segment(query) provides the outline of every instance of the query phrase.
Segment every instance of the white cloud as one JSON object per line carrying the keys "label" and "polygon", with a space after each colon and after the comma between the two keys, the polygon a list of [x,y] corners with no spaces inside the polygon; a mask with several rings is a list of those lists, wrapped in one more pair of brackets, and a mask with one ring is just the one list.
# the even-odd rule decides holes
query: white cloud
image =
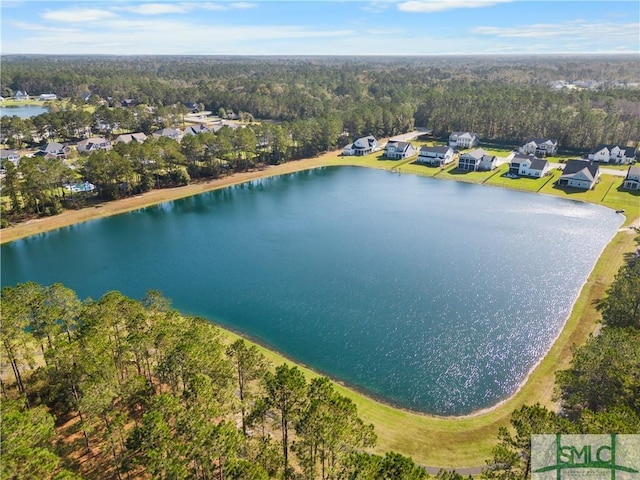
{"label": "white cloud", "polygon": [[402,11],[409,12],[430,13],[448,10],[466,8],[477,8],[488,7],[503,3],[508,3],[514,0],[412,0],[408,1],[404,1],[397,4],[397,8]]}
{"label": "white cloud", "polygon": [[124,11],[142,15],[156,15],[178,13],[184,13],[191,9],[191,6],[187,4],[169,3],[144,3],[140,4],[122,7],[114,7],[114,10],[120,11]]}
{"label": "white cloud", "polygon": [[249,9],[254,8],[258,5],[257,4],[248,2],[235,2],[228,4],[232,7],[238,9]]}
{"label": "white cloud", "polygon": [[56,22],[75,23],[81,23],[101,21],[116,17],[116,14],[107,10],[82,8],[71,8],[73,9],[59,10],[47,10],[41,15],[44,19]]}
{"label": "white cloud", "polygon": [[580,39],[605,40],[625,38],[637,40],[637,33],[640,29],[640,23],[633,23],[625,24],[605,22],[595,22],[573,21],[556,24],[551,23],[526,25],[515,27],[505,27],[483,26],[473,27],[471,31],[478,34],[503,38],[542,39],[551,39],[566,38],[574,41]]}

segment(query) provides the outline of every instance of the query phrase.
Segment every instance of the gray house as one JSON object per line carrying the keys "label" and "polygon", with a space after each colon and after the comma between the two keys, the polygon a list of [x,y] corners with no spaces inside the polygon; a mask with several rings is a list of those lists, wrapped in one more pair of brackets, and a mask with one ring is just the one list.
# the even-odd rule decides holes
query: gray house
{"label": "gray house", "polygon": [[68,146],[55,142],[50,142],[40,147],[36,155],[44,156],[46,158],[66,158],[70,150]]}
{"label": "gray house", "polygon": [[198,125],[193,125],[185,128],[184,132],[184,135],[196,135],[202,133],[207,133],[212,131],[205,125],[201,124],[196,124]]}
{"label": "gray house", "polygon": [[462,171],[474,171],[478,170],[487,171],[493,170],[497,164],[497,156],[489,155],[483,148],[479,148],[459,156],[458,169]]}
{"label": "gray house", "polygon": [[640,166],[630,166],[629,168],[623,184],[623,188],[629,190],[640,190]]}
{"label": "gray house", "polygon": [[585,160],[574,159],[567,161],[563,173],[558,180],[557,184],[560,186],[564,186],[578,188],[588,190],[593,188],[599,178],[600,174],[598,165],[591,161]]}
{"label": "gray house", "polygon": [[385,148],[385,157],[392,159],[405,159],[415,155],[416,151],[415,147],[411,143],[402,141],[398,141],[390,140],[387,144]]}
{"label": "gray house", "polygon": [[14,150],[10,150],[0,149],[0,163],[4,163],[4,161],[9,161],[13,163],[13,164],[17,166],[21,157],[19,153],[18,152]]}
{"label": "gray house", "polygon": [[435,166],[443,166],[454,161],[454,152],[452,148],[448,146],[433,146],[435,147],[422,146],[419,151],[419,155],[416,162]]}
{"label": "gray house", "polygon": [[127,144],[132,142],[137,143],[143,143],[147,138],[146,134],[142,132],[133,133],[125,134],[118,135],[114,141],[114,143],[123,143]]}

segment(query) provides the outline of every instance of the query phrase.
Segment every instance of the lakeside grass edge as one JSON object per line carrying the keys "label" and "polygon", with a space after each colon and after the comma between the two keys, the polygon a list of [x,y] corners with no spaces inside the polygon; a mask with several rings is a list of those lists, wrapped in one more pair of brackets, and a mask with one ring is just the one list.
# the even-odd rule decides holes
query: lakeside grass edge
{"label": "lakeside grass edge", "polygon": [[[375,425],[380,440],[374,451],[380,453],[391,450],[413,457],[419,464],[447,468],[481,467],[490,456],[491,449],[496,442],[498,427],[507,425],[512,411],[525,404],[539,403],[553,408],[552,397],[556,370],[566,367],[571,357],[572,346],[583,344],[596,327],[599,316],[593,303],[601,298],[623,261],[623,253],[633,250],[633,233],[627,230],[618,232],[604,249],[574,303],[570,316],[548,352],[531,372],[514,394],[488,410],[462,417],[441,417],[408,411],[385,404],[337,382],[339,392],[355,401],[362,419]],[[41,219],[0,231],[0,242],[4,243],[82,222],[127,212],[152,205],[258,179],[326,166],[350,165],[393,170],[394,162],[377,165],[339,157],[335,151],[319,157],[287,163],[256,171],[238,174],[215,181],[172,189],[153,191],[139,197],[106,203],[98,207],[74,211],[70,214]],[[309,378],[319,375],[308,367],[298,364],[275,351],[256,343],[264,355],[275,364],[285,362],[299,365]],[[219,325],[227,338],[239,335]],[[638,219],[629,213],[624,225]]]}

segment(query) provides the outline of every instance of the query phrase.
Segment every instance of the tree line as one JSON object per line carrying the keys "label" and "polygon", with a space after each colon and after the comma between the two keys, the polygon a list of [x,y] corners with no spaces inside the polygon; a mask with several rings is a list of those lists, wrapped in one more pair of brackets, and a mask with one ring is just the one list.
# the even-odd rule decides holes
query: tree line
{"label": "tree line", "polygon": [[362,421],[352,400],[340,394],[326,376],[309,379],[296,366],[269,364],[256,346],[239,339],[232,342],[207,320],[180,315],[160,293],[151,291],[139,302],[114,291],[97,300],[80,300],[74,292],[60,284],[44,286],[30,282],[1,289],[3,321],[1,350],[13,377],[2,376],[2,457],[0,477],[4,479],[154,478],[171,479],[303,479],[372,478],[424,479],[427,473],[408,458],[391,451],[382,456],[366,453],[377,442],[373,426]]}

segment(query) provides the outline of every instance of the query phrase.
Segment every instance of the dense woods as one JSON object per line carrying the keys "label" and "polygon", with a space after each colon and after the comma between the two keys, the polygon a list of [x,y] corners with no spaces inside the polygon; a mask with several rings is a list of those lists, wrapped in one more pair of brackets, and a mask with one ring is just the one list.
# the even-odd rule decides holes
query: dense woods
{"label": "dense woods", "polygon": [[[230,113],[244,121],[245,129],[224,127],[214,133],[185,136],[181,142],[148,141],[143,145],[119,145],[114,151],[80,155],[74,171],[58,160],[24,159],[17,169],[8,166],[2,189],[7,197],[2,225],[34,215],[50,215],[82,205],[83,196],[68,199],[61,185],[86,179],[98,187],[100,201],[141,193],[150,189],[174,186],[268,164],[276,164],[307,157],[341,147],[363,135],[385,137],[407,132],[417,126],[431,129],[437,137],[457,130],[477,132],[483,141],[515,146],[531,135],[557,138],[561,147],[581,154],[601,143],[638,144],[640,137],[640,88],[621,88],[622,83],[640,83],[634,57],[544,57],[487,59],[422,57],[411,58],[303,57],[274,58],[228,57],[77,57],[3,56],[0,91],[6,97],[21,89],[33,94],[51,91],[69,100],[62,109],[54,103],[49,112],[29,119],[5,116],[1,118],[0,133],[8,148],[33,148],[47,141],[75,142],[92,135],[103,135],[112,141],[119,132],[142,132],[148,135],[165,127],[183,127],[188,104],[226,115]],[[552,90],[547,83],[558,78],[573,80],[586,78],[600,82],[598,89]],[[122,100],[132,99],[135,106],[123,107]]]}
{"label": "dense woods", "polygon": [[169,301],[153,290],[140,302],[111,291],[98,300],[79,300],[73,291],[59,284],[48,286],[26,283],[2,289],[2,356],[10,368],[2,378],[2,447],[1,479],[137,478],[200,479],[321,478],[376,478],[410,472],[389,478],[423,478],[425,473],[408,458],[389,452],[384,458],[364,452],[377,442],[373,427],[362,422],[352,401],[338,393],[329,378],[318,377],[308,381],[298,367],[269,365],[256,347],[247,345],[243,340],[230,341],[204,319],[184,317],[170,307]]}

